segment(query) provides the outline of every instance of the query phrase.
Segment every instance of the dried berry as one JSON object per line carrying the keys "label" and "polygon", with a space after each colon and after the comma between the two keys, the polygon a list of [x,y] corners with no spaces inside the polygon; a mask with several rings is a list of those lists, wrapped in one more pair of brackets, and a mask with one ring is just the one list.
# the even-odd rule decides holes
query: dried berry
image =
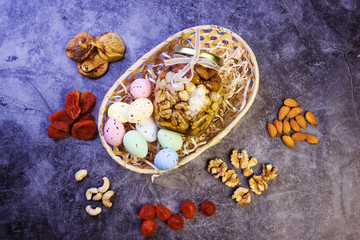
{"label": "dried berry", "polygon": [[77,122],[72,126],[71,133],[72,137],[85,140],[92,138],[95,134],[97,129],[96,124],[94,121],[90,120],[84,120],[86,121],[81,121]]}
{"label": "dried berry", "polygon": [[170,228],[174,230],[176,230],[181,229],[184,225],[184,219],[179,215],[173,215],[168,219],[167,223]]}
{"label": "dried berry", "polygon": [[138,216],[140,217],[138,218],[145,219],[150,219],[154,217],[155,213],[155,207],[152,205],[147,205],[141,208]]}
{"label": "dried berry", "polygon": [[141,231],[144,236],[149,236],[153,235],[153,234],[155,231],[157,227],[157,224],[155,220],[151,219],[148,219],[144,221],[141,227]]}
{"label": "dried berry", "polygon": [[64,109],[62,110],[61,110],[52,114],[49,118],[50,122],[63,122],[69,126],[71,126],[74,121],[74,119],[72,118],[67,114],[65,109]]}
{"label": "dried berry", "polygon": [[70,126],[63,122],[52,122],[49,127],[48,130],[48,136],[51,138],[64,138],[69,136],[70,130]]}
{"label": "dried berry", "polygon": [[99,77],[106,73],[106,72],[108,68],[108,62],[101,58],[97,51],[93,51],[83,62],[79,63],[77,63],[77,68],[80,74],[84,75],[86,77],[94,79]]}
{"label": "dried berry", "polygon": [[188,201],[183,202],[181,206],[181,209],[185,218],[187,219],[191,219],[195,216],[196,212],[196,207],[194,203],[194,202],[188,200]]}
{"label": "dried berry", "polygon": [[69,42],[66,48],[66,55],[71,59],[77,62],[81,62],[85,60],[94,48],[92,44],[95,40],[92,36],[85,32],[81,32],[81,33],[76,34]]}
{"label": "dried berry", "polygon": [[204,215],[209,217],[213,215],[216,211],[216,207],[214,203],[210,201],[206,201],[202,203],[201,204],[201,211]]}
{"label": "dried berry", "polygon": [[93,93],[89,92],[84,92],[80,94],[80,102],[81,114],[88,113],[90,113],[93,109],[95,105],[96,99]]}
{"label": "dried berry", "polygon": [[112,32],[108,32],[96,37],[95,42],[93,45],[97,47],[99,52],[100,57],[106,61],[111,62],[117,61],[123,58],[125,50],[125,46],[123,41],[121,37],[117,34]]}
{"label": "dried berry", "polygon": [[159,219],[164,221],[168,219],[171,215],[171,211],[167,208],[164,206],[157,206],[155,203],[156,209],[156,214]]}
{"label": "dried berry", "polygon": [[74,90],[74,91],[69,93],[66,95],[65,108],[66,112],[70,117],[74,119],[78,118],[81,111],[80,105],[79,102],[80,97],[80,93],[78,90]]}

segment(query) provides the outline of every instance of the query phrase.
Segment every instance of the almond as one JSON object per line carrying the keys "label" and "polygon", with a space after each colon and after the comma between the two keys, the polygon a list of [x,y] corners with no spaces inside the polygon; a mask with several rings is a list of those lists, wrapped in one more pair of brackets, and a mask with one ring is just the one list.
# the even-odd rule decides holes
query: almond
{"label": "almond", "polygon": [[268,123],[267,126],[268,132],[271,138],[272,138],[276,137],[277,133],[277,129],[275,127],[272,123]]}
{"label": "almond", "polygon": [[286,98],[284,101],[284,105],[291,107],[295,107],[299,106],[298,102],[295,100],[290,98]]}
{"label": "almond", "polygon": [[293,119],[290,119],[290,125],[293,131],[298,132],[300,131],[300,127],[298,123]]}
{"label": "almond", "polygon": [[316,144],[320,141],[319,140],[316,136],[309,134],[305,134],[307,135],[306,140],[308,143],[312,144]]}
{"label": "almond", "polygon": [[287,135],[283,135],[282,138],[283,141],[286,146],[290,148],[294,148],[295,146],[294,140],[289,136]]}
{"label": "almond", "polygon": [[305,117],[307,121],[311,124],[316,125],[318,124],[318,122],[316,118],[312,112],[309,111],[305,113]]}
{"label": "almond", "polygon": [[291,127],[289,121],[285,119],[283,122],[283,132],[285,133],[289,133],[291,131]]}
{"label": "almond", "polygon": [[274,120],[274,125],[276,129],[278,134],[280,135],[282,132],[283,126],[281,121],[277,119]]}
{"label": "almond", "polygon": [[293,133],[291,136],[294,141],[302,141],[306,139],[307,138],[307,134],[306,134],[299,132],[295,132],[297,133]]}
{"label": "almond", "polygon": [[286,116],[288,118],[293,118],[298,115],[302,112],[302,109],[299,107],[295,107],[293,108],[292,108]]}
{"label": "almond", "polygon": [[286,106],[282,106],[279,111],[278,115],[278,119],[281,120],[286,117],[286,116],[289,112],[290,111],[290,107]]}
{"label": "almond", "polygon": [[307,126],[305,118],[301,115],[299,115],[295,117],[296,122],[298,123],[301,128],[306,129]]}

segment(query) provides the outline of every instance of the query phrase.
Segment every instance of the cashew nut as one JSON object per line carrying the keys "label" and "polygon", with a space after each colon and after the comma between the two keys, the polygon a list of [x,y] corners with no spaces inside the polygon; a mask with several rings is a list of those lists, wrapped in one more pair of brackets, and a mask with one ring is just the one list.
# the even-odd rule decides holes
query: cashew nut
{"label": "cashew nut", "polygon": [[114,194],[114,192],[110,190],[103,194],[102,198],[102,202],[104,206],[109,207],[113,206],[112,205],[111,201],[110,203],[110,199]]}
{"label": "cashew nut", "polygon": [[86,208],[86,212],[91,216],[95,216],[101,213],[102,209],[100,207],[96,207],[94,210],[89,204]]}
{"label": "cashew nut", "polygon": [[86,195],[85,193],[87,200],[91,200],[92,196],[92,194],[97,194],[98,193],[98,189],[96,188],[90,188],[86,191]]}
{"label": "cashew nut", "polygon": [[75,177],[76,181],[81,181],[86,175],[87,177],[87,170],[83,169],[80,170],[75,173]]}
{"label": "cashew nut", "polygon": [[104,181],[103,185],[97,189],[99,191],[97,192],[104,193],[108,190],[110,186],[110,182],[108,178],[107,177],[103,177],[103,181]]}
{"label": "cashew nut", "polygon": [[93,196],[92,200],[97,201],[101,200],[103,195],[102,193],[97,193],[97,194]]}

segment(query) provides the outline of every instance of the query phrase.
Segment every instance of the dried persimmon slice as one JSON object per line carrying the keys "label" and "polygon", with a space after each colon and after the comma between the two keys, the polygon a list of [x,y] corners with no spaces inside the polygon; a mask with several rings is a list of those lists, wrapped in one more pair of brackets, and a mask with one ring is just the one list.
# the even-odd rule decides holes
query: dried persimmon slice
{"label": "dried persimmon slice", "polygon": [[66,111],[69,116],[74,119],[78,118],[81,111],[80,104],[80,93],[78,90],[74,90],[66,95],[65,108]]}

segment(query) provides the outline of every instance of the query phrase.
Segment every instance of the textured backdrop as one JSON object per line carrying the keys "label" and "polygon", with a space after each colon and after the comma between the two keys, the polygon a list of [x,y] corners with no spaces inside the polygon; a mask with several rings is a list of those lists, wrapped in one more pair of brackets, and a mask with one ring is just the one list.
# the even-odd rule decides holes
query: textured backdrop
{"label": "textured backdrop", "polygon": [[[360,239],[360,154],[360,29],[360,2],[355,0],[285,1],[202,1],[177,0],[170,4],[164,1],[63,1],[58,0],[4,1],[0,2],[0,172],[0,239],[143,239],[140,229],[142,221],[136,216],[143,205],[156,203],[164,205],[179,214],[179,205],[188,198],[198,204],[206,200],[213,201],[217,207],[216,215],[207,219],[200,212],[180,230],[173,231],[160,221],[153,239]],[[102,99],[115,80],[140,57],[171,35],[186,28],[205,24],[213,24],[228,28],[241,36],[252,48],[258,60],[260,71],[260,88],[253,106],[236,127],[218,144],[208,150],[195,160],[176,170],[162,175],[151,182],[150,176],[128,171],[113,161],[102,146],[99,137],[92,141],[83,141],[72,138],[57,141],[47,138],[48,116],[64,107],[65,94],[75,89],[93,92],[97,99],[94,115],[98,112]],[[261,196],[254,195],[251,203],[240,208],[231,197],[233,191],[206,172],[207,161],[217,156],[227,161],[233,148],[246,150],[260,161],[254,171],[259,174],[262,163],[271,163],[279,169],[279,175]],[[74,35],[83,31],[95,36],[110,31],[120,34],[126,45],[126,54],[123,60],[111,64],[105,76],[97,80],[88,79],[77,73],[76,64],[65,55],[65,46]],[[318,116],[319,126],[307,128],[307,132],[317,135],[320,140],[319,145],[310,145],[304,142],[298,143],[294,150],[286,147],[279,138],[271,139],[266,132],[266,123],[274,119],[285,97],[295,98],[305,109],[313,111]],[[106,208],[98,217],[91,217],[84,211],[88,202],[83,195],[88,187],[101,185],[103,176],[109,176],[115,195],[112,208]],[[74,173],[82,167],[89,171],[88,177],[78,184],[74,179]],[[247,186],[246,179],[239,173],[242,185]]]}

